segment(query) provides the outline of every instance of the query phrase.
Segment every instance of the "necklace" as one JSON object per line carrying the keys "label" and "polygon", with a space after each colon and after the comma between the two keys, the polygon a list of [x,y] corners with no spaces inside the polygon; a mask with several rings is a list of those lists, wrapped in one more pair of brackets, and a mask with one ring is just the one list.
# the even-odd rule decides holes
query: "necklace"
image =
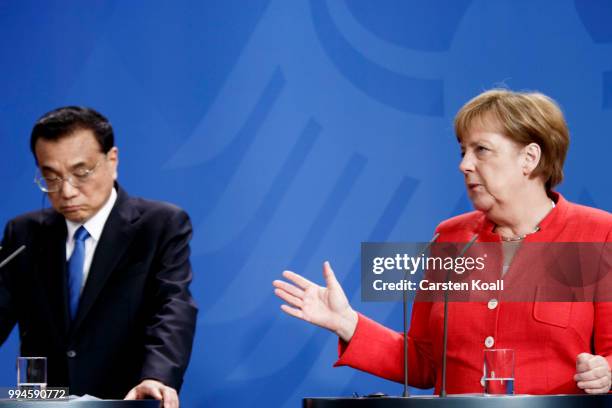
{"label": "necklace", "polygon": [[[522,235],[510,237],[506,237],[502,235],[500,235],[501,240],[505,242],[515,242],[524,240],[527,236],[534,234],[540,231],[541,229],[540,225],[537,225],[533,231]],[[556,208],[555,207],[555,203],[551,199],[552,209]]]}
{"label": "necklace", "polygon": [[529,235],[531,235],[540,231],[541,229],[539,225],[535,227],[534,231],[522,235],[511,237],[500,236],[502,241],[507,242],[514,242],[521,241],[527,237]]}

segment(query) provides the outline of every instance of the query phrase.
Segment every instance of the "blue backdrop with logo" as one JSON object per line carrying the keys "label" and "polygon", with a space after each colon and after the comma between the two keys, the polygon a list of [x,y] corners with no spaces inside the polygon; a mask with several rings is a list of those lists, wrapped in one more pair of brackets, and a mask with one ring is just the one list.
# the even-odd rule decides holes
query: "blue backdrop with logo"
{"label": "blue backdrop with logo", "polygon": [[[560,191],[570,200],[610,210],[612,206],[608,161],[612,146],[612,3],[604,0],[497,1],[443,0],[426,1],[310,0],[128,1],[29,1],[3,1],[0,5],[0,124],[1,224],[20,213],[40,207],[41,197],[32,182],[35,169],[27,144],[31,126],[40,115],[60,105],[77,104],[92,106],[107,115],[114,125],[120,154],[119,180],[130,194],[177,203],[190,213],[196,231],[192,243],[194,272],[193,292],[200,307],[194,350],[182,393],[183,407],[263,406],[298,407],[301,397],[375,392],[401,393],[401,386],[346,368],[331,368],[336,356],[337,338],[282,314],[270,284],[287,267],[321,283],[321,261],[330,259],[355,308],[395,328],[401,329],[401,305],[393,303],[361,303],[359,296],[359,250],[361,241],[426,241],[439,221],[470,209],[459,170],[459,149],[452,130],[453,115],[464,102],[484,90],[501,84],[517,90],[539,90],[556,99],[565,111],[573,138]],[[14,385],[18,341],[14,333],[0,350],[0,386]]]}

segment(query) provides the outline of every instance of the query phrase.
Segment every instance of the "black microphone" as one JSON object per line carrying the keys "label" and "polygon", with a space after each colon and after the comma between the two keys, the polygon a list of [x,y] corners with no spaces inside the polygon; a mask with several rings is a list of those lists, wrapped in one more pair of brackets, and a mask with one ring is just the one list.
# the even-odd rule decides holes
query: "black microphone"
{"label": "black microphone", "polygon": [[[408,323],[407,304],[408,294],[407,289],[403,289],[403,310],[404,352],[404,387],[402,395],[404,397],[409,397],[408,386]],[[436,233],[420,252],[425,253],[436,240],[439,237],[440,233]],[[407,271],[405,277],[405,279],[407,275]]]}
{"label": "black microphone", "polygon": [[[448,289],[449,288],[445,287],[444,298],[444,304],[443,337],[443,347],[442,378],[442,382],[440,396],[442,398],[447,396],[446,389],[447,354],[448,320]],[[463,248],[458,256],[458,257],[462,257],[466,252],[474,243],[478,237],[478,234],[475,234],[467,244]],[[446,275],[445,282],[449,281],[450,274],[450,270],[448,270]]]}
{"label": "black microphone", "polygon": [[[11,254],[3,261],[0,264],[0,269],[2,268],[23,251],[27,248],[25,247],[27,246],[23,245],[20,247]],[[1,250],[1,246],[0,248]]]}

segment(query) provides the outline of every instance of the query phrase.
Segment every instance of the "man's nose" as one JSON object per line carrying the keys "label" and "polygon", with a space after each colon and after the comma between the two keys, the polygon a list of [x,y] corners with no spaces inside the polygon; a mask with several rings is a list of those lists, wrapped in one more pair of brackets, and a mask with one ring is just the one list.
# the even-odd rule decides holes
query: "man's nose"
{"label": "man's nose", "polygon": [[60,191],[62,198],[66,200],[74,197],[79,194],[79,190],[72,185],[70,179],[67,179],[62,181],[62,183]]}

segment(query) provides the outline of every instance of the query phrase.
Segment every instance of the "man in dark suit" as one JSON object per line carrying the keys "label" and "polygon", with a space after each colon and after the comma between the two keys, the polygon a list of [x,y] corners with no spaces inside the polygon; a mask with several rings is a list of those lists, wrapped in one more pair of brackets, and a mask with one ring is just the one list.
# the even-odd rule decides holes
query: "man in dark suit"
{"label": "man in dark suit", "polygon": [[190,221],[186,213],[173,205],[131,197],[117,185],[118,150],[115,146],[112,128],[107,119],[92,109],[67,106],[48,113],[34,125],[30,145],[40,172],[35,180],[47,195],[53,208],[26,214],[9,221],[5,229],[2,246],[10,251],[24,244],[28,249],[0,272],[0,341],[4,341],[17,322],[19,326],[22,356],[46,356],[48,360],[48,385],[69,387],[71,394],[89,394],[104,398],[153,398],[163,400],[165,407],[178,407],[178,395],[191,352],[197,309],[188,288],[192,278],[189,243],[192,233]]}

